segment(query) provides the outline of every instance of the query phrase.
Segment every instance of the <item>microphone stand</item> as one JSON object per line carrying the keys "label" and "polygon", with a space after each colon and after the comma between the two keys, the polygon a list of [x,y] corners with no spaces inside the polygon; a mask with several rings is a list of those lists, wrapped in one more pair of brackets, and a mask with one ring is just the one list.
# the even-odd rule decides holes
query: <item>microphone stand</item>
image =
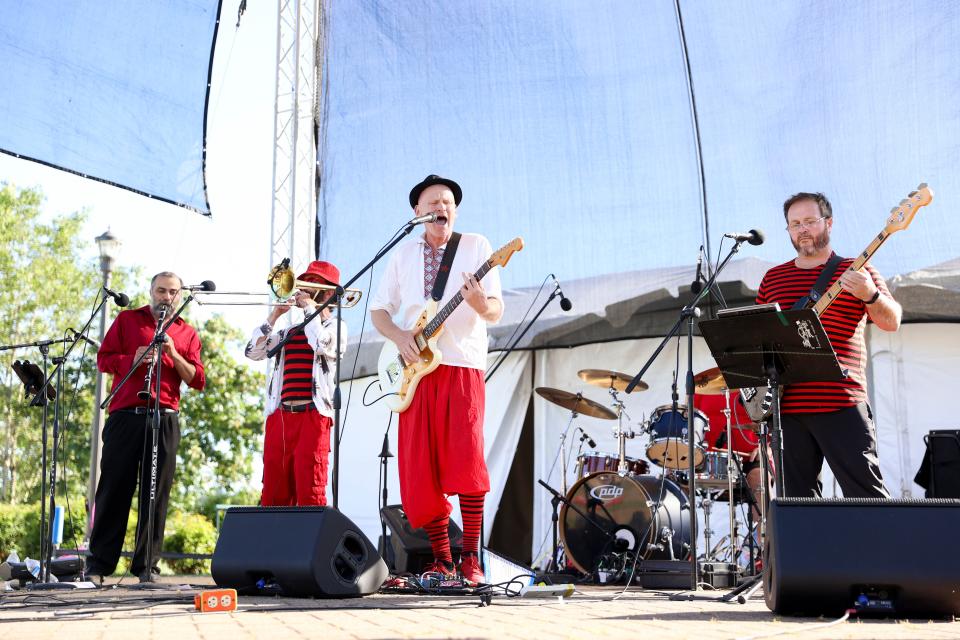
{"label": "microphone stand", "polygon": [[381,529],[381,556],[386,563],[395,570],[394,563],[388,560],[388,554],[387,535],[386,531],[387,527],[386,519],[384,512],[388,504],[388,482],[387,478],[389,458],[394,457],[389,448],[389,433],[390,425],[388,421],[388,427],[384,434],[384,438],[381,451],[378,456],[381,461],[381,475],[382,479],[381,490],[381,507],[380,511]]}
{"label": "microphone stand", "polygon": [[[58,433],[58,412],[60,391],[59,376],[57,387],[51,395],[49,387],[48,364],[49,346],[53,344],[70,342],[70,339],[56,339],[52,340],[42,340],[19,344],[0,346],[0,351],[37,346],[43,358],[42,383],[35,393],[32,386],[27,384],[26,391],[35,394],[28,406],[42,406],[41,457],[40,524],[39,529],[41,537],[40,554],[40,573],[36,584],[51,589],[64,588],[68,585],[57,583],[49,583],[50,569],[50,559],[52,549],[53,523],[53,515],[55,507],[55,493],[56,461]],[[47,525],[46,500],[48,496],[47,472],[48,432],[48,403],[52,396],[54,400],[54,408],[53,451],[51,457],[49,489],[50,513],[49,531]],[[65,356],[54,357],[54,363],[58,365],[54,371],[56,375],[60,370],[60,364]]]}
{"label": "microphone stand", "polygon": [[696,470],[694,434],[694,405],[693,340],[694,321],[701,315],[697,305],[712,289],[719,275],[729,261],[739,250],[744,239],[737,239],[729,252],[693,300],[681,309],[678,319],[647,361],[625,389],[625,393],[630,394],[669,341],[677,334],[686,320],[687,326],[687,356],[686,393],[688,405],[687,418],[688,460],[688,493],[691,539],[691,590],[698,591],[700,579],[697,558],[697,530],[695,502],[696,494]]}
{"label": "microphone stand", "polygon": [[[40,348],[44,358],[44,381],[30,402],[30,406],[43,406],[42,473],[46,475],[47,424],[48,416],[46,391],[53,378],[57,377],[57,393],[54,406],[53,443],[53,450],[50,458],[49,483],[46,487],[49,491],[49,523],[47,526],[43,498],[41,498],[41,569],[40,580],[43,585],[34,588],[63,588],[61,587],[50,587],[50,566],[52,562],[55,500],[56,465],[57,459],[57,446],[59,438],[60,392],[62,385],[62,368],[81,336],[85,334],[94,319],[108,299],[104,296],[97,305],[80,331],[74,334],[74,338],[33,343]],[[58,342],[69,344],[63,354],[53,360],[56,366],[52,372],[47,373],[47,355],[49,344]],[[42,477],[41,488],[41,495],[43,495],[44,483]]]}
{"label": "microphone stand", "polygon": [[[158,588],[153,578],[153,535],[158,467],[158,449],[161,409],[159,402],[161,388],[162,356],[162,346],[166,339],[166,330],[182,313],[195,297],[191,294],[183,301],[181,305],[168,320],[165,316],[157,323],[154,336],[148,348],[133,363],[131,368],[120,382],[101,403],[100,408],[105,408],[127,381],[145,358],[147,353],[153,353],[153,366],[148,368],[145,388],[150,394],[147,399],[147,426],[151,427],[152,435],[146,532],[146,546],[144,575],[146,579],[141,578],[140,585],[151,585],[145,586],[132,585],[132,588]],[[134,555],[139,540],[143,516],[138,509],[138,530],[134,547]],[[140,491],[142,496],[143,487],[141,482]]]}
{"label": "microphone stand", "polygon": [[[303,321],[289,328],[283,338],[272,348],[267,353],[268,358],[275,357],[297,331],[301,331],[315,318],[335,300],[339,302],[348,287],[360,278],[406,236],[410,234],[413,229],[419,223],[407,222],[402,230],[387,245],[380,249],[366,265],[343,285],[337,285],[335,295],[317,306],[313,311],[306,315]],[[331,481],[332,507],[338,509],[340,427],[340,414],[341,410],[340,401],[341,394],[340,385],[341,341],[340,324],[342,320],[341,311],[338,307],[338,321],[336,341],[336,373],[334,379],[335,384],[333,401],[334,409],[333,467]]]}
{"label": "microphone stand", "polygon": [[554,298],[560,294],[560,287],[558,283],[552,292],[541,307],[523,330],[503,352],[498,358],[494,365],[486,374],[484,381],[488,382],[493,375],[505,360],[514,350],[524,336]]}

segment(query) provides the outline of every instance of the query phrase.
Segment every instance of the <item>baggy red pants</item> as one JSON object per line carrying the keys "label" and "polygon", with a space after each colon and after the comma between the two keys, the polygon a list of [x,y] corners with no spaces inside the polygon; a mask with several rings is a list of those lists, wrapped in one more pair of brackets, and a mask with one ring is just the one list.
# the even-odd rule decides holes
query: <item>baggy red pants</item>
{"label": "baggy red pants", "polygon": [[489,477],[484,457],[483,425],[484,421],[485,391],[483,372],[477,369],[442,365],[421,381],[409,408],[399,415],[398,459],[401,499],[405,513],[412,527],[419,528],[440,517],[449,516],[452,510],[447,495],[484,493],[490,490]]}
{"label": "baggy red pants", "polygon": [[304,412],[294,413],[278,408],[266,420],[264,444],[261,506],[305,506],[310,505],[325,506],[330,446],[331,419],[321,414],[314,408]]}

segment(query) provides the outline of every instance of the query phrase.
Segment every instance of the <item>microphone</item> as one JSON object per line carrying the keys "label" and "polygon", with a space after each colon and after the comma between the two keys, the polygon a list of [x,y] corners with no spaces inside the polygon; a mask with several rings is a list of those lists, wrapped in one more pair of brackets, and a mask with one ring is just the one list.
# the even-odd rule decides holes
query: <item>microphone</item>
{"label": "microphone", "polygon": [[68,328],[67,330],[72,333],[75,339],[81,339],[96,349],[100,350],[99,349],[101,345],[98,341],[94,340],[79,332],[72,328]]}
{"label": "microphone", "polygon": [[209,280],[206,280],[197,285],[184,286],[183,289],[193,292],[196,291],[207,292],[211,292],[216,291],[216,286],[214,282]]}
{"label": "microphone", "polygon": [[703,289],[702,261],[704,248],[701,244],[698,255],[695,281],[691,283],[691,292],[698,295]]}
{"label": "microphone", "polygon": [[[572,301],[565,297],[562,291],[560,284],[555,275],[551,273],[550,275],[553,279],[556,285],[556,291],[560,297],[560,306],[563,311],[570,311],[573,306]],[[593,443],[589,446],[595,446]]]}
{"label": "microphone", "polygon": [[438,215],[434,212],[427,214],[413,218],[406,224],[413,226],[424,223],[436,222]]}
{"label": "microphone", "polygon": [[597,445],[595,441],[581,428],[577,427],[580,431],[582,435],[581,437],[581,441],[586,440],[588,445],[592,448],[596,450]]}
{"label": "microphone", "polygon": [[117,305],[121,307],[127,307],[130,301],[128,296],[126,294],[118,292],[114,292],[106,287],[102,287],[103,291],[114,300]]}
{"label": "microphone", "polygon": [[724,234],[724,237],[733,239],[737,242],[740,243],[745,241],[752,245],[762,245],[765,239],[764,233],[760,230],[752,229],[746,233],[736,233],[736,232]]}

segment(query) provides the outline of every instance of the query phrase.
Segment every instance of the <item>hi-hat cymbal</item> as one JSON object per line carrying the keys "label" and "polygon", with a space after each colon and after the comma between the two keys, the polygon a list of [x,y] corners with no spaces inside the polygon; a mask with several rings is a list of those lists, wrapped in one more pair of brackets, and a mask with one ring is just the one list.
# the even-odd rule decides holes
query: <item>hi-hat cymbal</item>
{"label": "hi-hat cymbal", "polygon": [[[624,391],[631,381],[633,377],[617,371],[597,369],[585,369],[578,372],[580,379],[592,385],[604,388],[613,388],[619,391]],[[648,384],[640,380],[634,389],[638,391],[643,391],[649,388]]]}
{"label": "hi-hat cymbal", "polygon": [[576,394],[553,388],[539,387],[534,391],[550,402],[581,415],[605,419],[616,419],[616,414],[604,406],[577,393]]}
{"label": "hi-hat cymbal", "polygon": [[695,390],[695,394],[714,395],[724,394],[729,388],[719,368],[712,368],[699,373],[694,376]]}

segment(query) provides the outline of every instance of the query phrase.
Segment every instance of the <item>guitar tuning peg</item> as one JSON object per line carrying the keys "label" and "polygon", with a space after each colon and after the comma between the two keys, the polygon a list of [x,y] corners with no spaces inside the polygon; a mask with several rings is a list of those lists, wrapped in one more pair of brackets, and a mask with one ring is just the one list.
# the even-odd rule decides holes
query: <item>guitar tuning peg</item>
{"label": "guitar tuning peg", "polygon": [[908,194],[908,199],[911,198],[912,198],[917,195],[918,191],[913,191]]}
{"label": "guitar tuning peg", "polygon": [[922,190],[928,187],[928,184],[925,182],[923,182],[918,185],[917,190],[918,191]]}

